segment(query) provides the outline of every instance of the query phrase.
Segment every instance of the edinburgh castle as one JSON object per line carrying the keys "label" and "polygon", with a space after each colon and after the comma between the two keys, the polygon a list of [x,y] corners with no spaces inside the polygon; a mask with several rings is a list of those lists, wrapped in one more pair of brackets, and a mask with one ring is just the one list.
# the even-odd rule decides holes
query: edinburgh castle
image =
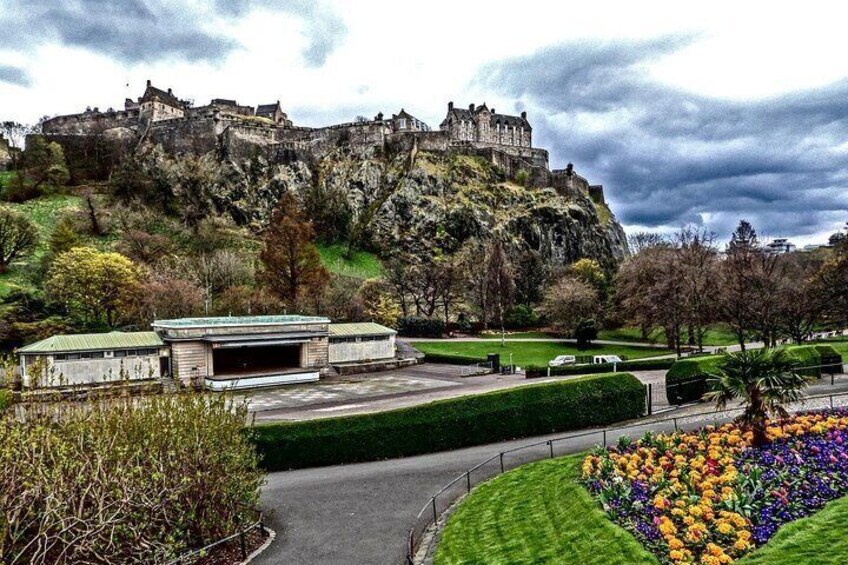
{"label": "edinburgh castle", "polygon": [[523,170],[530,186],[554,186],[561,192],[581,190],[596,200],[604,201],[602,186],[590,186],[586,180],[573,173],[572,168],[550,171],[547,150],[532,146],[532,128],[524,111],[519,116],[500,114],[485,104],[459,108],[449,101],[446,116],[436,131],[403,109],[389,117],[379,112],[373,119],[359,118],[353,122],[314,128],[294,125],[278,101],[254,107],[226,99],[212,99],[208,105],[197,106],[176,96],[171,89],[163,90],[148,82],[143,95],[136,100],[126,99],[122,110],[92,108],[82,113],[55,117],[43,123],[42,134],[62,144],[72,161],[74,154],[113,154],[137,150],[149,144],[162,146],[164,150],[175,154],[215,152],[223,158],[242,159],[260,155],[272,162],[286,162],[307,157],[321,158],[336,147],[347,145],[354,149],[390,146],[400,150],[451,151],[486,157],[512,177]]}

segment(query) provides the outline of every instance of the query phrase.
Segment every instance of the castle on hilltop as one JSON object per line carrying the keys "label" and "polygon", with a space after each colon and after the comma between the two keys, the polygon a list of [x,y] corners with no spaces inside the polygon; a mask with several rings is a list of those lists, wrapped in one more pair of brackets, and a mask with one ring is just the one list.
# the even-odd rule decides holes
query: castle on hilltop
{"label": "castle on hilltop", "polygon": [[572,168],[550,171],[548,151],[532,146],[532,128],[524,111],[518,116],[501,114],[483,104],[459,108],[449,101],[446,116],[436,131],[403,109],[389,118],[381,112],[371,119],[361,117],[352,122],[315,128],[294,125],[278,102],[250,107],[228,99],[212,99],[208,105],[197,106],[176,96],[170,88],[163,90],[156,87],[148,80],[143,95],[136,100],[126,99],[122,110],[90,108],[82,113],[55,117],[42,123],[42,134],[62,144],[71,159],[75,151],[90,154],[93,141],[122,147],[123,151],[140,148],[147,144],[159,145],[173,154],[188,153],[202,154],[213,151],[225,158],[241,159],[261,155],[273,162],[290,162],[307,155],[320,158],[336,148],[345,145],[358,149],[389,146],[403,150],[452,151],[485,157],[504,169],[508,177],[523,170],[528,183],[535,186],[552,186],[562,192],[582,189],[596,200],[603,200],[602,186],[590,187],[586,180],[574,174]]}

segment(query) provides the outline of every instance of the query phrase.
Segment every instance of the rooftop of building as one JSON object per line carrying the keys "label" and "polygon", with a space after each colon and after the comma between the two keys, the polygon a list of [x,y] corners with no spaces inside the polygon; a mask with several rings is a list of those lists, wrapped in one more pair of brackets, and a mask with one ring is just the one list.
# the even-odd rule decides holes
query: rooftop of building
{"label": "rooftop of building", "polygon": [[361,322],[359,323],[333,323],[328,326],[328,332],[330,337],[361,336],[372,336],[395,335],[396,331],[380,324],[372,322]]}
{"label": "rooftop of building", "polygon": [[45,339],[28,345],[19,349],[18,353],[39,353],[43,354],[68,352],[112,350],[161,347],[165,344],[154,331],[134,332],[121,332],[115,331],[110,333],[87,334],[55,335]]}
{"label": "rooftop of building", "polygon": [[464,120],[476,120],[478,115],[484,112],[489,112],[489,124],[493,126],[500,124],[504,125],[520,127],[524,127],[528,131],[533,129],[526,118],[526,111],[518,116],[497,113],[494,108],[490,110],[485,103],[476,107],[472,104],[467,108],[455,107],[452,102],[449,105],[448,114],[441,126],[447,125],[449,117],[453,116],[455,119]]}
{"label": "rooftop of building", "polygon": [[212,327],[231,327],[268,326],[302,324],[329,324],[330,320],[326,317],[293,315],[267,315],[263,316],[238,316],[185,318],[153,321],[153,328],[172,329],[178,329]]}
{"label": "rooftop of building", "polygon": [[177,98],[172,92],[170,88],[166,91],[153,86],[148,79],[146,89],[140,100],[142,102],[155,99],[168,104],[174,107],[181,107],[185,104]]}

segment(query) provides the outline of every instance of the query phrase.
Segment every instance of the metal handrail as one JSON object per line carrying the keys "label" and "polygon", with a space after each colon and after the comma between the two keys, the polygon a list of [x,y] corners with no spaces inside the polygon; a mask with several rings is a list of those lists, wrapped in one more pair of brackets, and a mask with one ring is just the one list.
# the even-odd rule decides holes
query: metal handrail
{"label": "metal handrail", "polygon": [[193,559],[200,557],[211,549],[237,538],[240,538],[241,551],[243,560],[247,558],[245,535],[255,529],[259,529],[262,534],[266,533],[262,512],[259,512],[258,519],[249,526],[229,536],[225,537],[205,546],[180,555],[165,564],[166,565],[185,565],[192,562]]}
{"label": "metal handrail", "polygon": [[[405,562],[409,565],[413,565],[415,552],[417,548],[415,533],[418,523],[425,515],[430,516],[422,528],[422,532],[438,521],[437,498],[462,480],[466,481],[466,492],[471,492],[471,473],[477,470],[496,459],[501,459],[501,473],[504,473],[503,457],[509,454],[545,445],[550,445],[550,458],[554,457],[553,443],[601,434],[605,446],[609,434],[623,431],[629,429],[672,422],[677,431],[679,421],[684,419],[701,418],[709,416],[717,423],[718,419],[732,412],[739,412],[742,408],[729,408],[721,410],[713,410],[662,418],[632,422],[625,424],[587,430],[527,444],[498,452],[463,472],[428,499],[416,516],[414,525],[407,530],[407,546]],[[830,409],[834,407],[833,398],[848,397],[848,391],[836,394],[826,394],[803,397],[801,402],[829,399]],[[819,368],[843,366],[842,362],[795,368],[796,371]],[[549,457],[539,457],[544,459]]]}

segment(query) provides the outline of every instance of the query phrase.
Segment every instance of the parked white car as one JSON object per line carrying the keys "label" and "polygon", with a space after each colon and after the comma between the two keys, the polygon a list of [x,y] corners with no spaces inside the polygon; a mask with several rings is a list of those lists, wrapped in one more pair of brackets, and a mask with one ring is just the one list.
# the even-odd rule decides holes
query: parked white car
{"label": "parked white car", "polygon": [[615,355],[595,355],[593,358],[593,364],[615,364],[624,362],[619,356]]}
{"label": "parked white car", "polygon": [[555,358],[549,362],[549,366],[554,367],[568,365],[572,365],[576,363],[576,357],[572,355],[560,355]]}

